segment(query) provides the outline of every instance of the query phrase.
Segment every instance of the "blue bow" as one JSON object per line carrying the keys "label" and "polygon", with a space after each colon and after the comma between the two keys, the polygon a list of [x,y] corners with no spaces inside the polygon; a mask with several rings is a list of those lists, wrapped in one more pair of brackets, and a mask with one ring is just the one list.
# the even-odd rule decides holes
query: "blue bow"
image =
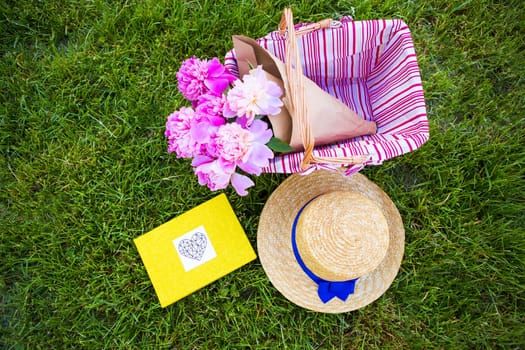
{"label": "blue bow", "polygon": [[336,297],[345,302],[349,295],[354,293],[355,284],[358,278],[346,281],[338,282],[333,282],[321,280],[317,282],[319,286],[318,291],[318,295],[321,300],[325,303]]}
{"label": "blue bow", "polygon": [[325,280],[316,275],[310,270],[306,266],[303,261],[298,250],[296,242],[296,225],[301,214],[304,209],[313,199],[308,202],[299,210],[292,227],[292,246],[295,257],[302,270],[318,285],[318,295],[322,302],[325,303],[336,297],[345,302],[349,295],[354,293],[355,284],[358,278],[345,281],[331,281]]}

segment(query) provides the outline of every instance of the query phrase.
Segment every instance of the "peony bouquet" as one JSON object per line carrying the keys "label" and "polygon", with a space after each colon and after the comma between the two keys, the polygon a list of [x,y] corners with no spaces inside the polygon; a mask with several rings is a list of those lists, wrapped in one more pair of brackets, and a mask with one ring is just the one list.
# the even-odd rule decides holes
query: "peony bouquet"
{"label": "peony bouquet", "polygon": [[239,195],[243,196],[247,194],[247,189],[255,184],[246,174],[258,176],[274,156],[274,151],[288,151],[287,145],[275,138],[264,117],[268,115],[278,114],[283,106],[281,99],[283,92],[279,85],[268,79],[261,66],[252,69],[240,79],[229,72],[220,62],[217,57],[207,61],[192,57],[183,62],[177,74],[178,88],[184,97],[191,103],[191,107],[183,107],[167,116],[165,135],[168,141],[168,153],[175,152],[178,158],[192,158],[192,165],[200,185],[205,185],[211,190],[225,189],[230,183]]}

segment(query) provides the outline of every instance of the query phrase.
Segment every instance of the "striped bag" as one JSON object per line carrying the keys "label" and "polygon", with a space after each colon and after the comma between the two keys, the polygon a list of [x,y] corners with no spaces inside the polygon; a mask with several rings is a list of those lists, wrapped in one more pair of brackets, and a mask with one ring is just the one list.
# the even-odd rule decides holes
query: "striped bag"
{"label": "striped bag", "polygon": [[[309,147],[305,143],[305,150],[276,156],[263,171],[267,173],[308,173],[317,169],[333,170],[344,167],[346,176],[352,174],[369,165],[378,165],[386,160],[415,150],[429,139],[429,129],[422,85],[414,47],[408,26],[401,19],[354,21],[349,17],[344,17],[339,21],[325,21],[317,23],[293,25],[291,10],[285,9],[280,29],[256,40],[258,44],[288,65],[302,66],[304,75],[313,81],[321,88],[341,101],[366,120],[376,122],[377,134],[355,137],[324,146]],[[235,51],[231,49],[225,57],[225,65],[233,73],[239,75]]]}

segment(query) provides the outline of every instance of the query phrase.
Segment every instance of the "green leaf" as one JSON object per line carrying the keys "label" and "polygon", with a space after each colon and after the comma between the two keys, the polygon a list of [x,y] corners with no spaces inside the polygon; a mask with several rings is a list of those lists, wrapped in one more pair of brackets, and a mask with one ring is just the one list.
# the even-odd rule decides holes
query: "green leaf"
{"label": "green leaf", "polygon": [[266,145],[272,150],[276,152],[283,153],[289,152],[293,151],[292,147],[288,144],[278,138],[274,137],[272,137],[268,143]]}

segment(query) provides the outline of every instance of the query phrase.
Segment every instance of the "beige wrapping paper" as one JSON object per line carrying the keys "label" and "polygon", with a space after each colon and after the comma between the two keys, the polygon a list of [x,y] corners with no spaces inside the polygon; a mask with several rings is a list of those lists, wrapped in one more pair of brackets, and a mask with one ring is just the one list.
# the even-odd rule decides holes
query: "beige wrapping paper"
{"label": "beige wrapping paper", "polygon": [[[363,135],[375,134],[377,130],[376,123],[365,120],[338,99],[323,90],[311,80],[304,76],[304,101],[309,126],[313,133],[315,146],[323,145]],[[244,36],[237,35],[232,37],[239,71],[241,77],[248,73],[250,69],[262,65],[263,69],[271,80],[275,81],[283,90],[284,94],[282,98],[284,105],[280,114],[268,116],[275,136],[290,145],[294,151],[299,151],[304,149],[299,123],[289,111],[294,111],[291,107],[287,89],[288,79],[284,63],[264,49],[254,40]]]}

